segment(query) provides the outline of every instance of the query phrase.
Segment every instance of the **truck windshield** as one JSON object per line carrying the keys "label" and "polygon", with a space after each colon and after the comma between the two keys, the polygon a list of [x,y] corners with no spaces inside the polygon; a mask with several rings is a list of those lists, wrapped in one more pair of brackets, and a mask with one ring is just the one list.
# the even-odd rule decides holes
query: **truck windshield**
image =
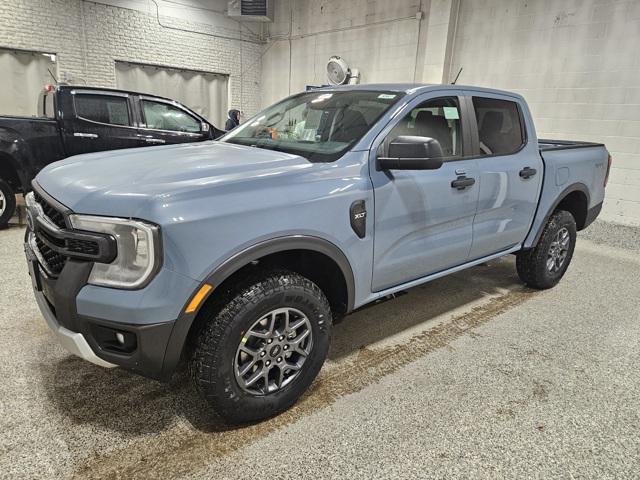
{"label": "truck windshield", "polygon": [[298,155],[314,162],[329,162],[338,159],[362,137],[391,106],[404,96],[403,92],[354,90],[346,91],[326,91],[319,90],[290,97],[268,108],[220,139],[225,142],[281,151]]}

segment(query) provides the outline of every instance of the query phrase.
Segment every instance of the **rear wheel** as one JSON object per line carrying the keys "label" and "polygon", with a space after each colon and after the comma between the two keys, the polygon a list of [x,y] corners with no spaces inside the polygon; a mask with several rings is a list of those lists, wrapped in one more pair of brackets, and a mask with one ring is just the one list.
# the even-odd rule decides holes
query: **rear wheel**
{"label": "rear wheel", "polygon": [[197,388],[218,414],[229,423],[241,423],[260,420],[273,416],[291,407],[310,385],[324,363],[328,350],[332,319],[329,304],[324,294],[314,283],[299,274],[287,271],[270,271],[242,281],[229,291],[226,298],[212,304],[202,312],[203,327],[195,340],[195,348],[189,365],[191,374]]}
{"label": "rear wheel", "polygon": [[4,181],[5,180],[0,179],[0,228],[4,228],[7,226],[10,219],[14,214],[16,208],[15,193],[9,184]]}
{"label": "rear wheel", "polygon": [[546,289],[555,286],[566,272],[572,258],[577,237],[575,220],[571,213],[560,210],[551,215],[535,248],[517,253],[516,264],[518,275],[528,286],[539,289]]}

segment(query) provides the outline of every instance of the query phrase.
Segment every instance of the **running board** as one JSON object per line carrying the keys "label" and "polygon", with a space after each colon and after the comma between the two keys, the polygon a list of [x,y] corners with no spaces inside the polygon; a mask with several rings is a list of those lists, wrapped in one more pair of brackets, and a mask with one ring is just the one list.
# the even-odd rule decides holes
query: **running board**
{"label": "running board", "polygon": [[508,249],[470,262],[414,280],[377,292],[373,292],[372,295],[361,305],[374,301],[378,299],[395,293],[399,291],[408,289],[448,275],[477,265],[518,251],[521,249],[521,245],[517,245]]}

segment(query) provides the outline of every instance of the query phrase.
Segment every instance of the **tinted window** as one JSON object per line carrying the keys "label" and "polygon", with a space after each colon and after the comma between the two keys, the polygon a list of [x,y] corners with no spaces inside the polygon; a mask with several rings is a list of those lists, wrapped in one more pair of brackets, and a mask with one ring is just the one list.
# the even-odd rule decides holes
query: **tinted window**
{"label": "tinted window", "polygon": [[459,104],[456,98],[449,97],[430,100],[415,107],[395,126],[385,140],[386,145],[399,136],[417,136],[433,138],[439,142],[445,157],[455,158],[462,156],[462,141]]}
{"label": "tinted window", "polygon": [[473,101],[478,128],[480,144],[480,155],[500,155],[513,153],[519,150],[524,143],[523,129],[517,103],[509,101],[489,98],[473,97]]}
{"label": "tinted window", "polygon": [[181,109],[166,103],[143,100],[142,103],[147,128],[165,130],[196,133],[201,132],[201,126],[199,121]]}
{"label": "tinted window", "polygon": [[339,158],[361,138],[362,138],[386,111],[405,94],[398,92],[354,90],[338,91],[318,90],[290,97],[268,108],[223,137],[222,141],[281,151],[299,155],[311,161],[324,162],[334,161]]}
{"label": "tinted window", "polygon": [[126,126],[131,125],[127,99],[124,97],[104,95],[75,94],[75,106],[77,116],[85,119],[107,124],[120,125]]}

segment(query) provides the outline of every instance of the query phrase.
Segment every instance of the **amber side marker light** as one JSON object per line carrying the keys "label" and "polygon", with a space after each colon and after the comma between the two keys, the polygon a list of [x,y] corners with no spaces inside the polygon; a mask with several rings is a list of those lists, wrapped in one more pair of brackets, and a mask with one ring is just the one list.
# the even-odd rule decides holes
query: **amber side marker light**
{"label": "amber side marker light", "polygon": [[185,313],[191,313],[195,312],[207,295],[214,287],[208,284],[204,284],[198,291],[194,296],[190,302],[185,310]]}

